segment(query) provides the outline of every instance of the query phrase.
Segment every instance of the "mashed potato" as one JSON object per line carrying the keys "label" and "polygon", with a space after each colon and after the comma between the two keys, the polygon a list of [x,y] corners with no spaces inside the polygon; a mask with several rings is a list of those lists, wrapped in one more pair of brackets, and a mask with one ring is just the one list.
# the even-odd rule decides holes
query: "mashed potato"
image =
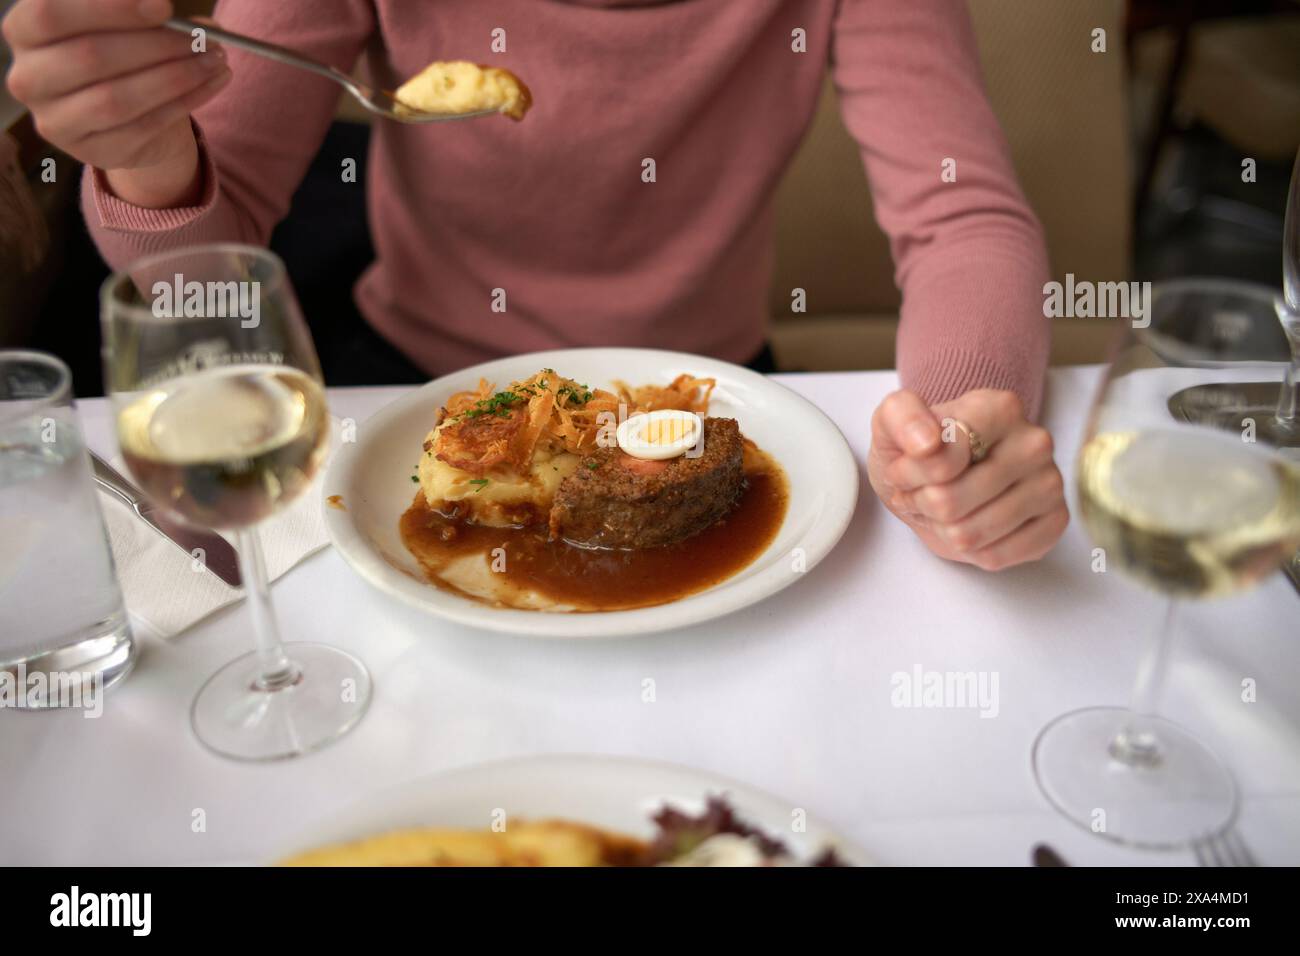
{"label": "mashed potato", "polygon": [[522,119],[531,104],[531,96],[527,87],[511,72],[501,68],[481,66],[467,61],[434,62],[401,86],[395,93],[399,112],[405,107],[432,113],[461,114],[492,110],[500,112],[516,120]]}
{"label": "mashed potato", "polygon": [[[544,521],[561,482],[576,470],[579,455],[567,452],[551,453],[539,446],[534,453],[531,471],[523,476],[501,470],[490,472],[482,478],[450,466],[428,451],[422,455],[418,471],[420,485],[431,507],[442,509],[446,503],[461,502],[470,509],[470,518],[478,524],[504,527],[517,524],[531,505],[535,517]],[[426,436],[430,447],[435,443],[439,427]]]}

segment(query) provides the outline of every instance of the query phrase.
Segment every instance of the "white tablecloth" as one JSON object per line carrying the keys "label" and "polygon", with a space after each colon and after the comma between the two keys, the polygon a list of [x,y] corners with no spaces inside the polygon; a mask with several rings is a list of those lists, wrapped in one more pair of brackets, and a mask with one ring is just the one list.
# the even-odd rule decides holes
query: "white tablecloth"
{"label": "white tablecloth", "polygon": [[[1162,615],[1161,601],[1112,574],[1093,574],[1089,542],[1077,522],[1047,560],[995,575],[937,560],[877,504],[864,478],[859,511],[840,546],[804,581],[750,609],[700,627],[644,638],[567,644],[474,632],[383,600],[329,548],[288,573],[273,589],[286,637],[331,642],[363,658],[375,678],[376,697],[362,724],[349,737],[310,757],[272,765],[245,765],[217,758],[197,744],[187,724],[190,701],[212,671],[252,645],[242,604],[228,608],[170,643],[146,638],[137,671],[107,697],[104,714],[0,712],[0,863],[157,864],[254,862],[305,822],[414,775],[515,755],[582,752],[644,756],[708,769],[771,791],[856,841],[887,864],[1024,864],[1032,844],[1046,840],[1073,863],[1188,864],[1191,854],[1144,852],[1113,846],[1055,815],[1030,777],[1029,748],[1042,725],[1064,711],[1088,705],[1125,703],[1144,643]],[[1262,863],[1300,865],[1300,601],[1280,574],[1249,594],[1184,611],[1162,712],[1197,732],[1231,766],[1245,795],[1239,831]],[[892,372],[779,376],[830,414],[862,461],[868,448],[870,411],[896,381]],[[923,670],[997,672],[1000,691],[996,718],[961,709],[903,709],[891,705],[891,674]],[[1093,368],[1053,371],[1046,413],[1063,466],[1071,462],[1096,378]],[[401,389],[332,390],[333,414],[362,421]],[[91,447],[112,453],[108,409],[101,400],[80,405]],[[656,702],[642,703],[642,680],[655,679]],[[1241,701],[1245,678],[1256,681],[1257,701]],[[197,809],[205,811],[206,831],[191,828]]]}

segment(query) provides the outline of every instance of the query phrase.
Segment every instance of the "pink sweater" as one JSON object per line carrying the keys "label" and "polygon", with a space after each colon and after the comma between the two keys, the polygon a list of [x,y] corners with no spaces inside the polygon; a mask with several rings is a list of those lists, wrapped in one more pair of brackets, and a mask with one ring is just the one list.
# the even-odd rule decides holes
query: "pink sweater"
{"label": "pink sweater", "polygon": [[[879,222],[890,237],[903,303],[897,353],[903,383],[934,403],[980,386],[1015,390],[1037,412],[1050,334],[1040,306],[1048,265],[1040,227],[1019,190],[1003,136],[984,95],[971,24],[963,0],[494,0],[222,0],[215,16],[228,28],[267,38],[348,70],[376,33],[390,66],[377,67],[381,78],[397,82],[437,59],[469,59],[509,67],[530,84],[536,105],[520,124],[503,118],[424,126],[376,122],[368,156],[356,158],[369,187],[370,219],[377,258],[355,289],[360,308],[373,326],[433,375],[502,354],[566,346],[627,345],[668,347],[742,361],[760,349],[767,321],[775,187],[808,126],[829,62],[848,129],[861,146]],[[332,120],[339,90],[315,77],[230,49],[234,81],[196,114],[207,177],[202,200],[192,208],[145,210],[120,201],[92,170],[84,181],[82,205],[95,241],[112,267],[156,250],[219,239],[266,244]],[[497,26],[506,29],[506,52],[489,49]],[[944,159],[956,159],[956,182],[940,178]],[[795,28],[805,31],[806,53],[791,50]],[[655,182],[643,182],[644,159],[655,160]],[[496,289],[505,290],[506,312],[492,311]]]}

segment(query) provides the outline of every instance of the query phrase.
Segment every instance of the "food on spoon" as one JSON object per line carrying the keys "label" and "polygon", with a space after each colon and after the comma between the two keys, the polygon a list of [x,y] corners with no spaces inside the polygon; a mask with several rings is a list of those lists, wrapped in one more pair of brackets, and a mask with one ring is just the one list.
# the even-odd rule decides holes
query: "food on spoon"
{"label": "food on spoon", "polygon": [[497,111],[517,121],[522,119],[533,103],[530,89],[510,70],[464,61],[439,61],[433,63],[399,87],[394,95],[398,114],[411,115],[416,111],[445,114],[461,114],[488,111]]}

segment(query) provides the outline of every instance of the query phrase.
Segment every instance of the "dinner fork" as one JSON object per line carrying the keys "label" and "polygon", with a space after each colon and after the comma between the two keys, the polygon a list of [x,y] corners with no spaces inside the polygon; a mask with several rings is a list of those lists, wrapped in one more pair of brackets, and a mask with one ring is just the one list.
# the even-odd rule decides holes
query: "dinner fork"
{"label": "dinner fork", "polygon": [[465,113],[436,113],[424,111],[402,104],[402,111],[397,111],[398,102],[391,92],[364,84],[338,69],[308,58],[290,49],[183,17],[174,17],[165,21],[164,26],[177,31],[193,35],[196,31],[219,42],[329,79],[341,86],[366,110],[381,117],[404,123],[418,124],[451,120],[471,119],[496,114],[496,110],[483,110]]}
{"label": "dinner fork", "polygon": [[1198,865],[1204,867],[1254,867],[1258,865],[1249,849],[1234,829],[1208,837],[1193,844],[1193,850]]}

